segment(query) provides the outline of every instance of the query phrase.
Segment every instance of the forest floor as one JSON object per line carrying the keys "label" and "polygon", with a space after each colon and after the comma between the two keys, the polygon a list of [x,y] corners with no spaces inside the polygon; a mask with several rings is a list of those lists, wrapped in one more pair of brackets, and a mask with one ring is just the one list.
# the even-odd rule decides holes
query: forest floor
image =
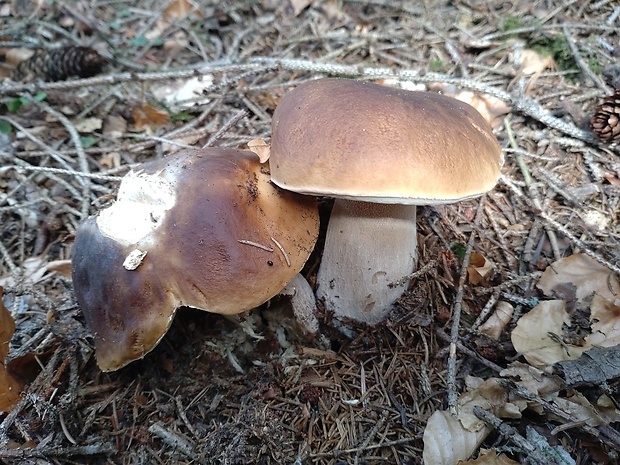
{"label": "forest floor", "polygon": [[[620,307],[616,306],[620,265],[620,161],[617,148],[596,140],[588,124],[599,102],[620,86],[618,8],[614,1],[460,1],[306,0],[216,1],[16,1],[0,3],[2,77],[0,95],[0,294],[17,327],[11,339],[8,320],[0,324],[0,348],[8,346],[7,373],[0,369],[0,400],[3,379],[14,378],[22,391],[0,414],[0,463],[109,464],[176,463],[259,464],[414,464],[453,463],[474,454],[470,463],[618,463]],[[190,309],[179,311],[168,334],[147,357],[115,372],[104,373],[96,366],[93,341],[74,297],[69,270],[73,237],[80,222],[113,199],[121,177],[139,162],[172,154],[185,144],[244,148],[257,136],[269,141],[273,111],[283,95],[300,83],[322,76],[353,78],[456,96],[477,107],[492,126],[506,157],[498,187],[481,198],[450,205],[418,208],[420,270],[386,322],[373,327],[355,326],[352,339],[334,329],[330,316],[319,307],[321,331],[330,342],[327,348],[298,336],[286,299],[277,298],[246,316],[262,339],[253,338],[226,318]],[[91,47],[106,59],[102,71],[92,77],[49,81],[54,70],[78,71],[83,57],[44,59],[60,45]],[[34,50],[41,54],[37,65],[20,74],[11,70]],[[607,352],[587,352],[600,369],[598,376],[586,377],[583,352],[598,348]],[[310,283],[315,283],[320,247],[303,270]],[[456,321],[459,330],[454,363],[450,369],[450,334]],[[446,413],[457,400],[460,411],[470,411],[469,424]],[[472,416],[472,402],[486,410],[485,423]],[[195,97],[189,105],[174,92],[182,87]],[[545,270],[565,277],[556,283]]]}

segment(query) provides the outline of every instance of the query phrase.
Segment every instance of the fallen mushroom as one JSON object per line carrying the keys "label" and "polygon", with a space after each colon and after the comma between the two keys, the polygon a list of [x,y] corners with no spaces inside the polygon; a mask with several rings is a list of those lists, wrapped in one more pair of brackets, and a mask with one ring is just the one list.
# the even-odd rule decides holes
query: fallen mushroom
{"label": "fallen mushroom", "polygon": [[105,371],[116,370],[145,355],[155,347],[167,331],[178,307],[188,306],[219,314],[236,314],[256,307],[277,294],[299,272],[314,246],[318,233],[318,212],[314,199],[283,191],[271,184],[269,173],[252,152],[217,148],[180,152],[172,158],[145,163],[124,177],[115,204],[83,222],[77,232],[72,256],[72,274],[76,297],[95,340],[98,366]]}
{"label": "fallen mushroom", "polygon": [[489,190],[496,184],[503,161],[501,149],[488,124],[472,107],[454,99],[428,92],[412,92],[349,79],[318,79],[301,85],[286,95],[277,107],[273,118],[270,163],[273,182],[282,188],[300,193],[336,198],[329,223],[323,256],[318,276],[317,297],[324,299],[326,307],[338,317],[346,317],[372,324],[382,320],[407,287],[416,264],[416,205],[443,204],[478,196]]}

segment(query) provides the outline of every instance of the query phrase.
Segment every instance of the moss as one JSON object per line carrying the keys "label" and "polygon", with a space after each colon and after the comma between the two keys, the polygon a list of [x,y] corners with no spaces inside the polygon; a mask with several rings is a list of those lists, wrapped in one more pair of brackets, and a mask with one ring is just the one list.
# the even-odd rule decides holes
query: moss
{"label": "moss", "polygon": [[552,56],[557,65],[559,70],[568,70],[577,68],[577,66],[569,45],[565,37],[561,34],[554,35],[541,37],[529,42],[527,46],[544,56]]}
{"label": "moss", "polygon": [[518,29],[522,28],[525,26],[522,18],[518,16],[512,15],[508,15],[504,20],[502,26],[502,32],[509,32]]}
{"label": "moss", "polygon": [[429,64],[429,69],[434,72],[440,72],[445,71],[445,64],[441,59],[437,58],[432,58]]}

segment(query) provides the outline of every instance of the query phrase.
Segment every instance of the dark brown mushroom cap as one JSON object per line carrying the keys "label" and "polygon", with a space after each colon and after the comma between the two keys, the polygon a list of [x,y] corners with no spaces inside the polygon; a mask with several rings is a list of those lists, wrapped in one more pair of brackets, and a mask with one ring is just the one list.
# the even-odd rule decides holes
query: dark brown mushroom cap
{"label": "dark brown mushroom cap", "polygon": [[[314,199],[283,191],[271,184],[269,174],[252,152],[215,148],[180,153],[173,158],[144,163],[122,181],[117,203],[84,222],[77,232],[73,249],[72,266],[73,281],[77,300],[94,335],[99,367],[105,371],[117,369],[151,351],[167,331],[177,308],[184,305],[222,314],[239,313],[258,306],[278,293],[302,267],[314,246],[318,233],[318,212]],[[135,269],[123,265],[128,255],[135,250],[147,253]]]}
{"label": "dark brown mushroom cap", "polygon": [[413,92],[356,80],[342,79],[319,79],[301,85],[283,97],[274,114],[272,122],[272,139],[270,163],[273,181],[282,188],[306,194],[331,196],[380,203],[429,204],[450,202],[482,194],[492,188],[498,180],[503,161],[501,149],[488,124],[474,108],[455,99],[429,92]]}

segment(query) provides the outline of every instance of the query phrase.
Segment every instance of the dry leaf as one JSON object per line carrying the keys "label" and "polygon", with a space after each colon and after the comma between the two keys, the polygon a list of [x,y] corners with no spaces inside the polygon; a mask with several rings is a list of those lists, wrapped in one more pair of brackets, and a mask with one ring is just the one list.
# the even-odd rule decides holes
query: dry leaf
{"label": "dry leaf", "polygon": [[571,319],[566,309],[566,303],[562,300],[555,300],[542,302],[520,318],[511,335],[512,342],[516,350],[525,357],[530,364],[537,367],[543,368],[562,361],[577,359],[586,351],[595,346],[608,347],[620,344],[620,308],[598,294],[593,297],[590,309],[590,334],[585,337],[583,345],[577,346],[566,343],[562,340],[564,325],[570,326]]}
{"label": "dry leaf", "polygon": [[169,116],[167,112],[163,110],[157,109],[147,103],[143,103],[141,106],[136,108],[133,115],[135,130],[142,131],[150,127],[157,127],[169,122]]}
{"label": "dry leaf", "polygon": [[90,117],[74,122],[75,129],[80,133],[84,133],[88,134],[101,129],[103,125],[102,119],[95,117]]}
{"label": "dry leaf", "polygon": [[[551,402],[564,412],[568,413],[575,418],[578,422],[582,421],[588,425],[594,427],[620,421],[620,412],[615,408],[603,410],[599,410],[592,405],[584,395],[574,390],[572,395],[567,398],[556,398]],[[550,419],[559,419],[553,415],[549,414]]]}
{"label": "dry leaf", "polygon": [[531,49],[523,49],[519,55],[517,63],[520,67],[518,73],[519,76],[539,74],[548,69],[554,70],[556,66],[552,56],[544,56]]}
{"label": "dry leaf", "polygon": [[510,112],[510,108],[507,103],[496,97],[486,94],[476,94],[470,91],[461,91],[453,97],[468,104],[475,108],[492,127],[498,127],[502,122],[502,118],[499,117]]}
{"label": "dry leaf", "polygon": [[9,349],[9,343],[15,330],[15,323],[10,313],[2,302],[3,288],[0,286],[0,412],[9,412],[12,408],[20,399],[19,394],[21,390],[21,386],[6,370],[5,362]]}
{"label": "dry leaf", "polygon": [[475,108],[492,127],[498,127],[502,122],[501,116],[510,112],[510,108],[506,102],[488,94],[480,94],[465,90],[459,90],[456,86],[440,83],[429,84],[429,89],[438,92],[466,103]]}
{"label": "dry leaf", "polygon": [[166,20],[175,21],[184,19],[191,14],[197,14],[199,18],[201,15],[199,5],[194,2],[187,0],[173,0],[164,11],[163,16]]}
{"label": "dry leaf", "polygon": [[[60,260],[49,262],[47,260],[47,256],[41,255],[25,259],[21,266],[22,274],[21,279],[25,282],[30,282],[35,284],[46,278],[50,272],[57,272],[66,277],[70,277],[70,260]],[[4,276],[0,277],[0,286],[11,286],[15,285],[15,279],[12,273]]]}
{"label": "dry leaf", "polygon": [[535,367],[544,368],[560,361],[577,358],[584,352],[584,348],[561,343],[558,339],[562,337],[563,325],[570,325],[570,318],[566,310],[566,303],[562,300],[551,300],[542,302],[520,318],[511,334],[512,343],[519,354],[523,355],[528,362]]}
{"label": "dry leaf", "polygon": [[467,268],[468,278],[471,285],[488,285],[488,279],[492,276],[493,270],[493,263],[477,252],[472,252],[470,259],[470,264]]}
{"label": "dry leaf", "polygon": [[25,48],[12,48],[7,50],[6,54],[4,56],[5,63],[12,64],[10,65],[16,66],[23,61],[30,58],[34,55],[34,50]]}
{"label": "dry leaf", "polygon": [[175,57],[183,50],[187,49],[190,45],[190,41],[184,31],[179,31],[170,38],[165,40],[163,46],[163,50],[165,50],[169,59]]}
{"label": "dry leaf", "polygon": [[564,387],[560,380],[556,377],[553,377],[541,370],[530,365],[517,361],[510,364],[510,366],[499,373],[501,377],[519,378],[516,383],[526,389],[543,397],[547,397],[550,393],[556,393]]}
{"label": "dry leaf", "polygon": [[127,129],[127,121],[123,117],[114,115],[108,115],[105,120],[103,124],[103,134],[108,137],[112,139],[117,139],[121,138]]}
{"label": "dry leaf", "polygon": [[269,159],[270,153],[270,147],[268,143],[264,139],[260,138],[257,138],[252,140],[247,143],[249,150],[253,152],[259,156],[260,163],[264,163]]}
{"label": "dry leaf", "polygon": [[486,322],[479,327],[479,331],[493,340],[498,340],[507,325],[511,320],[515,308],[510,303],[503,301],[501,301],[497,303],[494,313],[488,318]]}
{"label": "dry leaf", "polygon": [[468,460],[460,463],[460,465],[519,465],[519,463],[509,458],[504,454],[497,455],[497,452],[493,450],[486,450],[482,449],[477,459],[473,460]]}
{"label": "dry leaf", "polygon": [[177,152],[186,148],[186,146],[196,146],[197,144],[204,136],[199,133],[190,133],[190,134],[170,139],[171,143],[166,142],[162,143],[162,151],[168,155]]}
{"label": "dry leaf", "polygon": [[173,112],[177,112],[198,105],[204,105],[211,100],[204,95],[207,90],[213,86],[213,75],[207,74],[199,77],[194,77],[184,80],[178,80],[162,85],[158,85],[152,86],[152,92],[155,98],[163,103]]}
{"label": "dry leaf", "polygon": [[[342,10],[343,4],[338,0],[325,0],[319,3],[319,9],[324,12],[328,19],[335,21],[342,21],[348,18],[347,14]],[[360,23],[356,27],[356,32],[360,30]]]}
{"label": "dry leaf", "polygon": [[496,378],[491,378],[487,380],[471,376],[466,377],[467,391],[459,397],[458,401],[459,409],[457,417],[465,429],[469,431],[475,432],[485,428],[486,424],[476,416],[473,412],[474,407],[478,406],[502,418],[521,418],[520,409],[514,404],[508,402],[508,394],[503,386],[501,386]]}
{"label": "dry leaf", "polygon": [[265,92],[258,94],[255,98],[257,103],[262,107],[269,110],[275,110],[281,99],[282,95],[280,92],[272,91],[270,92]]}
{"label": "dry leaf", "polygon": [[293,16],[297,16],[306,8],[312,3],[312,0],[289,0],[292,8],[293,8]]}
{"label": "dry leaf", "polygon": [[514,62],[518,69],[515,73],[515,77],[508,86],[511,86],[520,79],[525,76],[531,76],[525,88],[526,93],[530,91],[536,83],[543,72],[548,69],[555,70],[556,68],[556,64],[551,56],[544,56],[533,50],[529,49],[525,49],[515,54]]}
{"label": "dry leaf", "polygon": [[48,262],[45,269],[49,272],[54,272],[66,278],[71,278],[71,260],[67,259],[63,260],[56,260]]}
{"label": "dry leaf", "polygon": [[119,152],[110,152],[103,155],[99,158],[99,163],[103,168],[107,169],[118,168],[121,164],[121,157]]}
{"label": "dry leaf", "polygon": [[428,420],[423,435],[423,441],[424,445],[423,454],[423,461],[425,465],[455,465],[462,460],[467,460],[478,447],[490,432],[490,428],[484,428],[477,432],[468,431],[464,428],[459,420],[455,418],[447,411],[435,411]]}
{"label": "dry leaf", "polygon": [[164,11],[161,18],[152,29],[151,29],[144,34],[145,38],[152,40],[159,37],[164,33],[171,23],[180,21],[193,14],[200,18],[202,17],[200,7],[196,2],[189,0],[172,0]]}
{"label": "dry leaf", "polygon": [[597,294],[613,302],[620,297],[620,284],[616,276],[607,268],[597,262],[592,258],[584,254],[575,254],[552,263],[545,271],[536,285],[547,297],[556,297],[554,290],[558,290],[562,285],[567,284],[575,286],[577,299],[581,302],[588,297]]}
{"label": "dry leaf", "polygon": [[617,306],[608,300],[598,295],[594,295],[590,308],[591,332],[585,339],[587,348],[594,346],[609,347],[620,344],[620,306]]}

